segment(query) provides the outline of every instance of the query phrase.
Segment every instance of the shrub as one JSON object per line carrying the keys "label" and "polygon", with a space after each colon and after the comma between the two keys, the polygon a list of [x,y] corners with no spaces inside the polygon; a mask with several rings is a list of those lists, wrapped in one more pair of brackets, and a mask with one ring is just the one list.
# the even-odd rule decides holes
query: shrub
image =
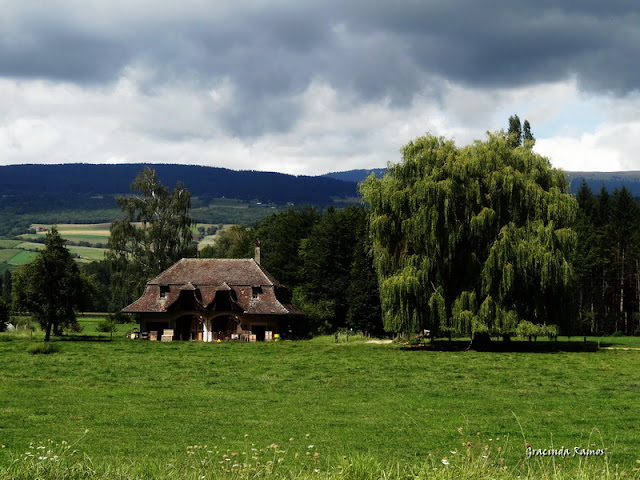
{"label": "shrub", "polygon": [[114,319],[110,316],[97,323],[96,327],[96,331],[105,333],[109,333],[115,331],[116,329],[116,323]]}
{"label": "shrub", "polygon": [[44,342],[42,343],[38,343],[31,345],[28,349],[28,353],[33,354],[47,354],[58,353],[60,350],[60,346],[56,343]]}
{"label": "shrub", "polygon": [[118,311],[110,315],[114,322],[120,324],[126,324],[130,322],[131,320],[131,316],[120,311]]}
{"label": "shrub", "polygon": [[81,333],[84,329],[84,327],[79,323],[75,320],[74,321],[74,322],[67,326],[66,330],[72,333]]}
{"label": "shrub", "polygon": [[110,315],[101,321],[97,324],[96,328],[97,332],[110,333],[111,340],[113,337],[113,333],[117,331],[117,327],[115,317],[116,316]]}

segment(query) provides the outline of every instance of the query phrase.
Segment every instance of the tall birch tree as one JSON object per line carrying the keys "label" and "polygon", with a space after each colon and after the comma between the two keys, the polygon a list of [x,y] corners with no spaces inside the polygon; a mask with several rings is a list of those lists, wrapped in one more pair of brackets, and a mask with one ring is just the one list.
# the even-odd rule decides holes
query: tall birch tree
{"label": "tall birch tree", "polygon": [[146,167],[136,178],[131,185],[132,195],[117,198],[117,202],[124,213],[124,217],[114,221],[111,226],[107,259],[112,270],[113,295],[112,308],[119,309],[141,294],[146,281],[164,270],[183,257],[195,256],[196,248],[192,241],[191,227],[194,222],[189,215],[191,204],[190,192],[179,183],[171,192],[160,182],[154,169]]}

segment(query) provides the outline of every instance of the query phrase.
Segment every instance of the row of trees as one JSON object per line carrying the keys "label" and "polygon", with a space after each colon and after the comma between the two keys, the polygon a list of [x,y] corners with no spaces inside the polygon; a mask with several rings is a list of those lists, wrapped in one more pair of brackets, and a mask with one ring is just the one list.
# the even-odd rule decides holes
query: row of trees
{"label": "row of trees", "polygon": [[574,227],[577,234],[577,250],[574,260],[576,275],[576,295],[577,309],[576,328],[583,332],[596,333],[621,332],[628,335],[640,333],[638,313],[640,307],[640,206],[625,187],[610,194],[603,186],[598,195],[594,195],[586,183],[583,183],[576,197],[579,207],[578,215]]}
{"label": "row of trees", "polygon": [[[640,208],[626,189],[594,195],[584,183],[576,198],[569,194],[565,174],[532,150],[535,141],[527,121],[522,127],[517,116],[509,118],[509,129],[462,148],[444,139],[426,134],[403,147],[403,161],[390,167],[383,178],[370,177],[360,185],[365,205],[342,208],[289,210],[271,215],[251,228],[239,224],[221,233],[217,243],[200,251],[202,257],[251,258],[255,240],[262,242],[262,264],[294,292],[294,302],[308,314],[310,332],[350,328],[372,332],[418,332],[426,328],[439,335],[469,334],[478,340],[494,335],[544,335],[587,333],[635,332],[640,306]],[[198,255],[192,240],[189,192],[179,184],[171,191],[161,184],[153,170],[145,169],[132,184],[135,194],[117,200],[125,216],[113,222],[107,261],[89,265],[80,273],[54,228],[47,237],[46,248],[36,261],[19,270],[14,279],[14,303],[37,314],[48,336],[73,322],[72,312],[82,298],[92,298],[95,305],[117,311],[140,295],[146,281],[182,258]],[[55,297],[57,292],[66,292],[76,300],[67,304],[41,302],[42,295]]]}
{"label": "row of trees", "polygon": [[247,258],[253,255],[255,240],[261,240],[261,264],[280,281],[293,290],[293,302],[307,314],[308,320],[307,330],[311,332],[327,332],[344,327],[376,334],[383,332],[377,282],[367,242],[367,214],[361,206],[351,206],[340,210],[330,207],[323,214],[312,208],[297,210],[291,209],[270,216],[251,229],[244,226],[234,226],[219,234],[219,238],[214,246],[204,248],[200,253],[200,257],[221,258]]}

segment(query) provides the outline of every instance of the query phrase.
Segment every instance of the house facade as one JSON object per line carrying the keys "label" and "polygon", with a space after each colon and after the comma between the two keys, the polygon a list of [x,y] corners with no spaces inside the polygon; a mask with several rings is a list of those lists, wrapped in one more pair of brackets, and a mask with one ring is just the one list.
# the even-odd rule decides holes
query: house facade
{"label": "house facade", "polygon": [[278,335],[284,337],[296,329],[294,324],[302,318],[303,312],[292,305],[289,291],[282,285],[259,264],[259,256],[255,256],[258,261],[251,259],[182,259],[147,283],[143,296],[122,310],[126,313],[139,314],[141,334],[147,333],[150,340],[189,340],[209,342],[224,340],[256,341],[269,340]]}

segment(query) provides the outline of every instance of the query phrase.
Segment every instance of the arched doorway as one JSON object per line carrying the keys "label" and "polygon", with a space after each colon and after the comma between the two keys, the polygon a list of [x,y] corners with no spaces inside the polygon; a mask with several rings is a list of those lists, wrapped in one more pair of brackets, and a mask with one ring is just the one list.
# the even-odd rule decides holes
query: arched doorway
{"label": "arched doorway", "polygon": [[204,325],[202,320],[199,316],[193,315],[186,315],[176,319],[176,327],[174,333],[174,340],[185,340],[202,341],[203,337]]}
{"label": "arched doorway", "polygon": [[215,340],[219,339],[222,340],[227,340],[231,339],[233,335],[238,333],[238,328],[240,321],[237,317],[230,315],[224,315],[213,318],[211,323],[212,339]]}

